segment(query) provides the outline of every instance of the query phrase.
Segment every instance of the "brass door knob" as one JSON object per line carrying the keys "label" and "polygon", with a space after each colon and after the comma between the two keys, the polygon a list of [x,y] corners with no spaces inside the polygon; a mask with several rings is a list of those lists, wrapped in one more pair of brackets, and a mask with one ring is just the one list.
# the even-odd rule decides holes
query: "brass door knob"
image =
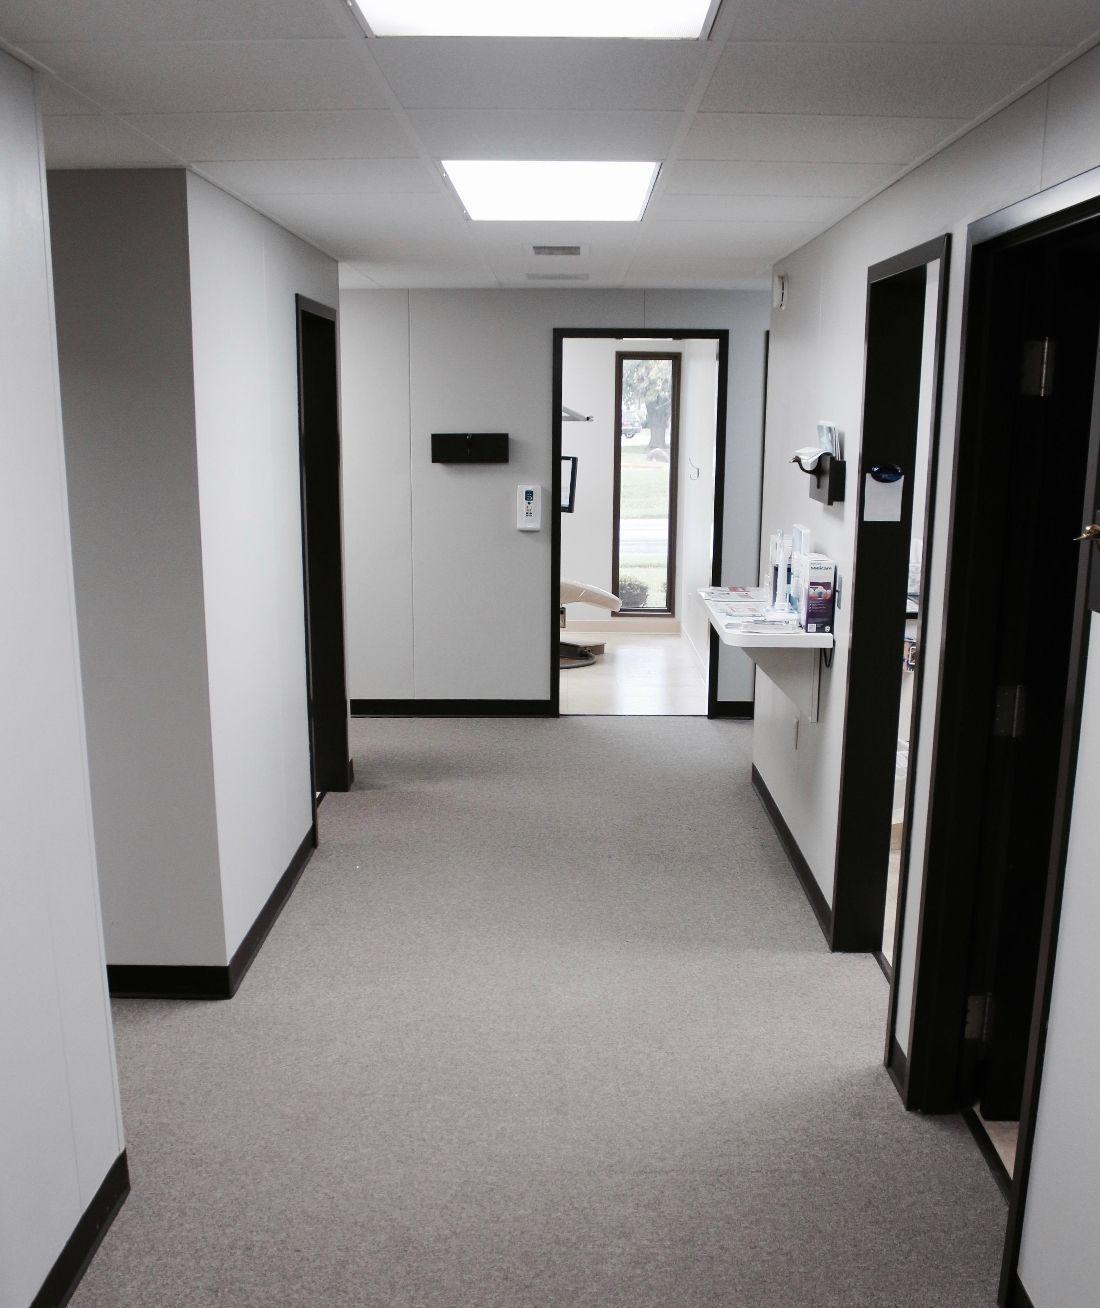
{"label": "brass door knob", "polygon": [[1089,541],[1100,541],[1100,524],[1087,524],[1083,529],[1082,534],[1074,538],[1076,542]]}

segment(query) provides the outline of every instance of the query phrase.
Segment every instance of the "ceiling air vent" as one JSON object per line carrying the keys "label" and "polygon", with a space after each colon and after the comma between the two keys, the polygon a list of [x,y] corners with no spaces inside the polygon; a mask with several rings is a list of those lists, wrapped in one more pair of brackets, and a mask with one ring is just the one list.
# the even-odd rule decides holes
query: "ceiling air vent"
{"label": "ceiling air vent", "polygon": [[525,274],[528,280],[545,281],[582,281],[589,280],[590,274],[586,273],[545,273],[529,272]]}
{"label": "ceiling air vent", "polygon": [[581,254],[581,247],[577,245],[534,245],[532,249],[535,256],[569,256],[576,257]]}

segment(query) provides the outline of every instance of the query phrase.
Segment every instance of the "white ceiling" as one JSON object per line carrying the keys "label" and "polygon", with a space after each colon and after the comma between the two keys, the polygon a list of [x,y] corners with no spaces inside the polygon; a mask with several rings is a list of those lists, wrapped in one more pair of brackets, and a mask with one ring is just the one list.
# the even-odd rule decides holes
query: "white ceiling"
{"label": "white ceiling", "polygon": [[[820,232],[919,160],[1100,36],[1098,0],[726,0],[708,41],[366,38],[341,0],[0,0],[0,43],[41,68],[47,159],[50,167],[188,166],[342,260],[342,281],[355,286],[545,286],[544,273],[584,276],[590,286],[732,287],[759,284],[774,261]],[[643,223],[469,223],[437,166],[441,158],[656,159],[664,165]],[[577,258],[535,257],[535,244],[581,244]]]}

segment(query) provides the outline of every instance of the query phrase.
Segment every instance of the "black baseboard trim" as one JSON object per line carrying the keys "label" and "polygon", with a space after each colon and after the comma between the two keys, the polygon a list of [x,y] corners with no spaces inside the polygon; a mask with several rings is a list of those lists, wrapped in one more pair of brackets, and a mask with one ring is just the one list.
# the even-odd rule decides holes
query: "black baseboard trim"
{"label": "black baseboard trim", "polygon": [[754,716],[754,701],[718,701],[710,705],[708,711],[708,718],[726,718],[746,720],[752,720]]}
{"label": "black baseboard trim", "polygon": [[228,968],[223,966],[159,965],[129,965],[107,964],[107,976],[109,993],[112,998],[203,999],[224,999],[230,997]]}
{"label": "black baseboard trim", "polygon": [[1004,1302],[1003,1308],[1034,1308],[1033,1302],[1021,1283],[1018,1273],[1014,1273],[1011,1279],[1007,1296]]}
{"label": "black baseboard trim", "polygon": [[962,1109],[961,1115],[975,1141],[1003,1195],[1006,1200],[1010,1199],[1012,1180],[974,1108]]}
{"label": "black baseboard trim", "polygon": [[386,716],[485,717],[556,717],[551,700],[442,699],[352,699],[351,704],[351,717]]}
{"label": "black baseboard trim", "polygon": [[94,1255],[130,1191],[127,1157],[124,1150],[112,1165],[30,1305],[30,1308],[61,1308],[69,1302]]}
{"label": "black baseboard trim", "polygon": [[832,925],[832,911],[823,894],[810,867],[757,768],[752,766],[752,782],[787,854],[826,939],[831,949]]}
{"label": "black baseboard trim", "polygon": [[230,996],[235,994],[266,938],[291,895],[318,843],[316,824],[312,825],[304,837],[283,874],[229,963]]}
{"label": "black baseboard trim", "polygon": [[208,999],[228,999],[235,994],[264,941],[290,896],[317,844],[317,832],[314,824],[305,836],[257,917],[227,966],[107,965],[109,994],[118,998]]}
{"label": "black baseboard trim", "polygon": [[906,1099],[908,1074],[907,1056],[900,1046],[896,1038],[890,1040],[890,1048],[888,1057],[886,1061],[886,1069],[893,1083],[904,1103]]}

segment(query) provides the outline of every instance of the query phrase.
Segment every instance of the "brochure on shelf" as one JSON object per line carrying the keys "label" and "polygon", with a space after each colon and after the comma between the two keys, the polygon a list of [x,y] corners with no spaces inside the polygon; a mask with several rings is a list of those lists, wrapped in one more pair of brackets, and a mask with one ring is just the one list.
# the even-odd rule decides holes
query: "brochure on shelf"
{"label": "brochure on shelf", "polygon": [[698,593],[706,600],[718,602],[743,603],[753,603],[766,602],[770,600],[770,594],[767,588],[735,586],[729,587],[716,586],[702,588]]}

